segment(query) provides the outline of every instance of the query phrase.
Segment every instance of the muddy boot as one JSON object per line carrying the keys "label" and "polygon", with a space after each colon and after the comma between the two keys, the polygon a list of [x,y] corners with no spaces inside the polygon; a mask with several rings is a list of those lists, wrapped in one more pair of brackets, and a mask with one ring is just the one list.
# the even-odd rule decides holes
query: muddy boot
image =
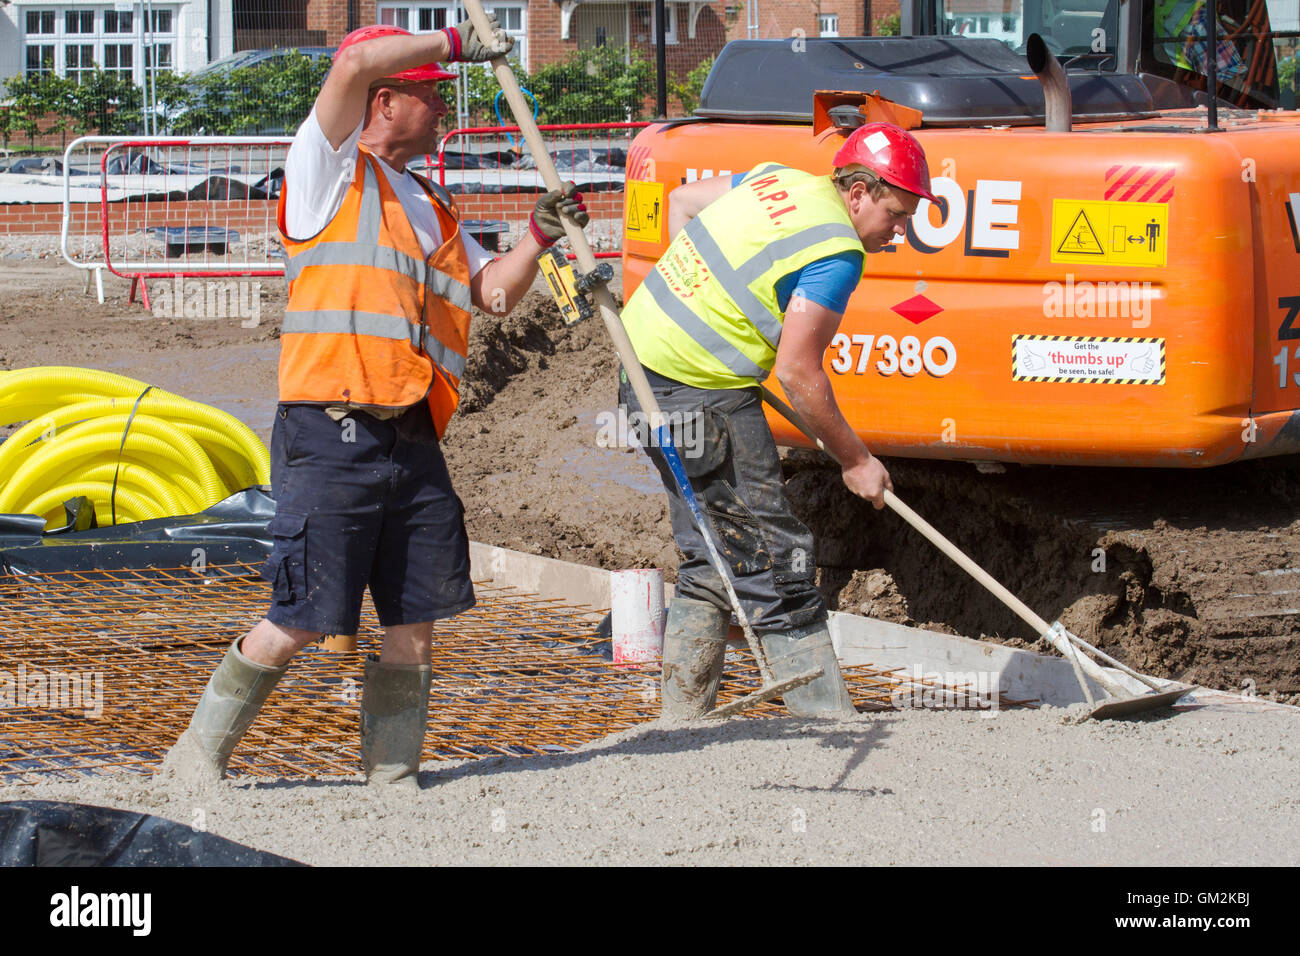
{"label": "muddy boot", "polygon": [[187,728],[165,757],[160,772],[164,776],[195,784],[215,783],[224,777],[231,754],[248,729],[275,685],[287,670],[287,666],[272,667],[255,663],[242,654],[236,641],[231,646],[210,679]]}
{"label": "muddy boot", "polygon": [[428,702],[432,673],[430,665],[403,665],[382,663],[372,654],[365,662],[364,688],[361,709],[362,760],[367,782],[373,784],[396,784],[411,790],[418,790],[418,769],[427,726]]}
{"label": "muddy boot", "polygon": [[670,605],[665,632],[661,684],[662,716],[672,720],[690,720],[700,718],[715,707],[724,659],[730,615],[709,603],[676,596]]}
{"label": "muddy boot", "polygon": [[786,679],[819,667],[824,671],[823,676],[807,684],[789,691],[783,695],[785,706],[793,716],[847,718],[856,714],[839,667],[826,621],[814,625],[761,635],[760,641],[775,681]]}

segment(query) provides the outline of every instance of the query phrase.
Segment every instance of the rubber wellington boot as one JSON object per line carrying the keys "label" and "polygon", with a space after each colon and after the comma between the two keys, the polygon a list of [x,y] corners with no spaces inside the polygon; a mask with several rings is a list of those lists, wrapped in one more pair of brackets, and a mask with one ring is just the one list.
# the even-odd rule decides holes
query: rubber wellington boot
{"label": "rubber wellington boot", "polygon": [[286,671],[288,666],[273,667],[255,663],[242,654],[237,640],[231,646],[210,679],[187,728],[165,757],[161,770],[164,775],[198,784],[215,783],[224,777],[229,759],[274,687]]}
{"label": "rubber wellington boot", "polygon": [[661,685],[662,716],[672,720],[698,720],[715,707],[725,654],[730,615],[710,603],[677,596],[670,605],[665,631]]}
{"label": "rubber wellington boot", "polygon": [[373,784],[396,784],[412,790],[418,789],[418,769],[428,721],[428,702],[432,673],[430,665],[402,665],[382,663],[372,654],[365,662],[364,688],[361,709],[362,760],[367,782]]}
{"label": "rubber wellington boot", "polygon": [[839,667],[827,625],[824,621],[814,625],[761,635],[760,641],[775,680],[780,681],[821,666],[824,676],[785,693],[782,698],[791,715],[809,717],[846,718],[856,714]]}

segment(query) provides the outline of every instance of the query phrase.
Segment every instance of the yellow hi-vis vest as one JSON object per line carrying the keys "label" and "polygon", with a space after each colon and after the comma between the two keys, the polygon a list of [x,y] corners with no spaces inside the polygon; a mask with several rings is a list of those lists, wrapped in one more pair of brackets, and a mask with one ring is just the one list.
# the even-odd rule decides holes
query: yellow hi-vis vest
{"label": "yellow hi-vis vest", "polygon": [[773,163],[762,163],[749,172],[741,182],[694,217],[676,237],[626,305],[621,317],[640,362],[659,374],[699,388],[716,389],[752,387],[772,370],[784,322],[775,286],[784,277],[819,259],[864,250],[845,206],[829,176],[819,176]]}

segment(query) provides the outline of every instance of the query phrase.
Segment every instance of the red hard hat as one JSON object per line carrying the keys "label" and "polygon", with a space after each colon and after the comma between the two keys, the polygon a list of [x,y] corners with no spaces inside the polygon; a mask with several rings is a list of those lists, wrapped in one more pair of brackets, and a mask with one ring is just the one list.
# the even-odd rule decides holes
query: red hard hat
{"label": "red hard hat", "polygon": [[[432,62],[383,78],[385,79],[415,82],[441,81],[455,79],[458,74],[445,70],[438,62]],[[355,30],[346,35],[340,43],[336,55],[351,45],[385,36],[399,35],[410,36],[409,31],[398,27],[385,25],[370,25]]]}
{"label": "red hard hat", "polygon": [[930,190],[930,176],[924,151],[919,142],[909,133],[896,125],[878,122],[865,124],[852,132],[833,158],[833,168],[837,168],[858,164],[867,168],[892,185],[920,196],[932,202],[938,202],[937,198]]}

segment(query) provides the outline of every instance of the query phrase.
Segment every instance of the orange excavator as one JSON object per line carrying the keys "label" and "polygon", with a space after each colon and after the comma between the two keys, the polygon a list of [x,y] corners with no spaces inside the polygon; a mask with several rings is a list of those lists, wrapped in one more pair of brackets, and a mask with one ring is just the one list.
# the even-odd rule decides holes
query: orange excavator
{"label": "orange excavator", "polygon": [[[676,185],[774,162],[824,172],[849,131],[867,121],[886,120],[910,128],[927,150],[936,202],[922,201],[903,239],[872,257],[825,361],[843,412],[869,447],[883,455],[1046,464],[1199,467],[1300,451],[1300,112],[1296,112],[1296,4],[1277,0],[902,0],[903,36],[734,41],[719,54],[693,117],[651,125],[636,138],[629,155],[624,251],[624,293],[629,296],[666,248],[667,198]],[[774,412],[769,419],[779,442],[798,447],[809,442]]]}

